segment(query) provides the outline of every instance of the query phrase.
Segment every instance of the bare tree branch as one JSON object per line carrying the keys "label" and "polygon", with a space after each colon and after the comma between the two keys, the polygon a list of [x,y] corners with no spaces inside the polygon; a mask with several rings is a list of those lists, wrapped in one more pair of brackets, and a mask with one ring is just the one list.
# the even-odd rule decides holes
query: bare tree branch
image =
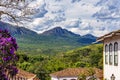
{"label": "bare tree branch", "polygon": [[6,12],[2,11],[0,11],[0,15],[5,14],[9,16],[13,19],[15,20],[15,16],[12,15]]}
{"label": "bare tree branch", "polygon": [[[30,21],[30,19],[31,21],[30,16],[36,14],[36,12],[40,9],[38,9],[35,7],[30,7],[30,4],[34,1],[36,0],[0,0],[0,20],[2,20],[4,14],[5,15],[9,16],[9,18],[13,20],[15,22],[22,22],[22,20],[25,21],[23,20],[28,21],[26,20]],[[38,6],[40,5],[35,5]]]}

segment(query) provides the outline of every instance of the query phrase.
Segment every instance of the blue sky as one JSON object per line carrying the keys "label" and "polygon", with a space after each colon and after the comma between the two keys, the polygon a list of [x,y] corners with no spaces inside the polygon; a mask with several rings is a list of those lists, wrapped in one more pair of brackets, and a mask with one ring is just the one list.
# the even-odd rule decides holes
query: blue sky
{"label": "blue sky", "polygon": [[84,35],[89,33],[94,35],[96,36],[100,36],[105,34],[111,31],[120,29],[120,5],[119,7],[120,1],[118,0],[36,0],[35,2],[31,4],[32,5],[30,6],[39,5],[40,12],[34,16],[34,19],[32,23],[28,23],[27,26],[28,26],[27,28],[31,29],[39,33],[43,33],[42,32],[53,28],[59,26],[73,32],[77,34]]}

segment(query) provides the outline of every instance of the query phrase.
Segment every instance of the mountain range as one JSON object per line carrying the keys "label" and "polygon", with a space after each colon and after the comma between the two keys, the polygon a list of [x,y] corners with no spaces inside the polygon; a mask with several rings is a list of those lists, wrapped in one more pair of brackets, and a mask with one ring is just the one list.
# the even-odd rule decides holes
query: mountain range
{"label": "mountain range", "polygon": [[61,52],[72,49],[86,45],[90,44],[96,40],[96,37],[90,34],[89,34],[82,36],[74,33],[65,29],[63,29],[60,27],[56,27],[47,31],[44,32],[40,34],[38,34],[35,32],[24,27],[20,27],[11,25],[7,23],[1,22],[0,23],[0,29],[4,30],[7,29],[11,34],[13,36],[16,38],[19,46],[19,50],[21,50],[27,53],[31,53],[35,54],[40,53],[48,53],[52,54],[56,53]]}

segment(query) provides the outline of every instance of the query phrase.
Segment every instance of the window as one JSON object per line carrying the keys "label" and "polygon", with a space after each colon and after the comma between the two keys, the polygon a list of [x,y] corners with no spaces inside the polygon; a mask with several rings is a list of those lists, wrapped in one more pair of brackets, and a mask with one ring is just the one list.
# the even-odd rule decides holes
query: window
{"label": "window", "polygon": [[116,41],[114,44],[114,65],[118,65],[118,43]]}
{"label": "window", "polygon": [[106,43],[105,48],[105,64],[108,64],[108,45]]}
{"label": "window", "polygon": [[109,64],[112,65],[112,44],[110,42],[109,49]]}

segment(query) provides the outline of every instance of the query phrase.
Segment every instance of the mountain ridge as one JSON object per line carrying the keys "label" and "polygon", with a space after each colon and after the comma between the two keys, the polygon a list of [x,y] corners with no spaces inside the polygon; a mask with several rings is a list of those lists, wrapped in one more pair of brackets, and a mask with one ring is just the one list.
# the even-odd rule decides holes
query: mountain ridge
{"label": "mountain ridge", "polygon": [[26,28],[22,27],[13,26],[7,23],[4,23],[0,22],[0,29],[8,29],[9,32],[16,38],[18,43],[20,47],[20,50],[23,50],[28,53],[48,53],[53,54],[51,53],[56,53],[72,49],[82,46],[90,44],[94,41],[95,41],[96,38],[93,35],[90,39],[89,37],[87,38],[83,36],[83,37],[79,35],[65,29],[60,28],[62,27],[57,27],[44,32],[41,34],[37,34],[37,33]]}
{"label": "mountain ridge", "polygon": [[[13,36],[13,34],[17,34],[18,31],[18,34],[22,34],[23,31],[24,33],[25,35],[27,32],[31,32],[28,34],[34,34],[38,35],[39,34],[38,33],[29,29],[24,27],[14,26],[8,23],[5,23],[0,21],[0,29],[4,30],[7,29]],[[63,29],[62,27],[58,26],[56,26],[56,27],[49,30],[47,30],[40,34],[39,35],[42,35],[46,36],[51,35],[55,35],[56,34],[58,36],[65,34],[65,32],[68,32],[73,35],[77,36],[86,37],[90,36],[94,38],[95,36],[91,34],[86,34],[82,36],[78,34],[76,34],[73,32],[66,30],[68,29]],[[60,31],[61,34],[59,34]],[[12,30],[11,31],[11,29],[12,29]]]}
{"label": "mountain ridge", "polygon": [[7,29],[14,37],[14,34],[37,34],[37,33],[24,27],[20,27],[11,25],[12,24],[1,22],[0,20],[0,29],[4,30]]}
{"label": "mountain ridge", "polygon": [[63,37],[67,37],[71,36],[80,37],[80,35],[79,35],[67,30],[68,29],[64,29],[59,26],[58,28],[58,26],[56,27],[51,29],[43,32],[42,34],[41,32],[41,35],[48,36],[57,36],[61,37],[59,36]]}

